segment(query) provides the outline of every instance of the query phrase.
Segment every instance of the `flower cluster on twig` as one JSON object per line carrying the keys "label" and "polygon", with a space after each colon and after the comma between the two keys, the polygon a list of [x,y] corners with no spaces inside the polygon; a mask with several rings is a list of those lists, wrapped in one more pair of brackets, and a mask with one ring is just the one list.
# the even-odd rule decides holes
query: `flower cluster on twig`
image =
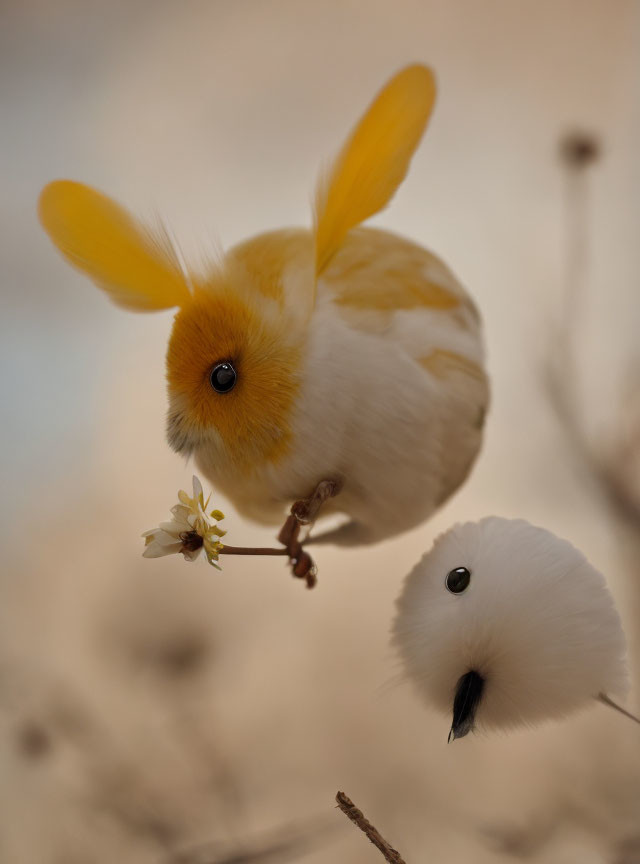
{"label": "flower cluster on twig", "polygon": [[207,512],[210,500],[210,495],[205,501],[202,485],[197,477],[193,475],[193,494],[191,498],[183,489],[178,492],[179,503],[171,508],[172,520],[160,523],[159,527],[145,531],[142,535],[145,539],[144,557],[154,558],[181,553],[187,561],[194,561],[203,549],[209,564],[221,570],[217,562],[223,547],[221,539],[226,532],[215,523],[225,518],[224,514],[216,509]]}

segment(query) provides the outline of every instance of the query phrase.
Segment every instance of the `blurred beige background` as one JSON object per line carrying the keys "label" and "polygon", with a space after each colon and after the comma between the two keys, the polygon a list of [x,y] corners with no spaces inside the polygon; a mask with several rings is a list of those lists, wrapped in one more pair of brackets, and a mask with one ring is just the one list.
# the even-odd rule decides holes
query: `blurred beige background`
{"label": "blurred beige background", "polygon": [[[484,0],[367,0],[191,2],[6,0],[0,8],[2,351],[3,565],[0,586],[0,861],[15,864],[169,862],[181,851],[212,843],[216,848],[181,860],[213,864],[244,844],[261,846],[311,827],[317,848],[295,852],[293,860],[361,863],[383,859],[332,809],[335,790],[344,789],[411,862],[640,862],[640,740],[637,728],[601,707],[561,724],[500,738],[476,736],[447,747],[447,721],[424,707],[398,676],[387,632],[401,580],[439,531],[454,521],[493,513],[528,518],[572,540],[608,576],[634,646],[640,590],[639,543],[617,520],[581,467],[546,398],[541,369],[562,299],[566,244],[565,180],[557,153],[560,136],[577,127],[600,138],[604,155],[589,172],[589,258],[584,299],[574,314],[587,432],[595,441],[608,436],[638,357],[640,6],[627,0]],[[442,255],[474,295],[484,315],[494,397],[483,454],[468,484],[429,525],[371,550],[319,550],[320,584],[311,594],[292,581],[281,561],[224,560],[224,573],[176,559],[142,560],[139,533],[164,518],[178,488],[188,488],[192,471],[164,444],[164,353],[171,313],[136,317],[111,306],[99,292],[65,265],[36,223],[38,190],[50,179],[68,176],[99,186],[143,216],[161,212],[189,254],[198,258],[260,230],[308,222],[315,175],[380,85],[397,68],[413,59],[431,63],[440,80],[437,110],[405,184],[377,223],[410,236]],[[269,543],[269,533],[243,523],[221,500],[232,542]]]}

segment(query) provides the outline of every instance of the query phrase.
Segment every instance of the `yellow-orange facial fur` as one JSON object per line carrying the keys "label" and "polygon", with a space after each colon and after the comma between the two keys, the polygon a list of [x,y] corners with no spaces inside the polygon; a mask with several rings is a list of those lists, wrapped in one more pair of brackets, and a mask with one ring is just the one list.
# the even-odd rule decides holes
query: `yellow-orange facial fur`
{"label": "yellow-orange facial fur", "polygon": [[[224,467],[247,473],[262,463],[277,461],[286,451],[291,437],[289,419],[297,388],[300,365],[300,348],[287,339],[284,323],[263,314],[263,310],[224,285],[198,289],[192,298],[176,315],[167,355],[167,374],[170,404],[168,420],[168,436],[173,448],[189,453],[202,444],[222,443],[224,451],[218,455],[228,463]],[[236,385],[228,393],[218,394],[210,385],[210,372],[218,362],[232,362],[237,374]]]}

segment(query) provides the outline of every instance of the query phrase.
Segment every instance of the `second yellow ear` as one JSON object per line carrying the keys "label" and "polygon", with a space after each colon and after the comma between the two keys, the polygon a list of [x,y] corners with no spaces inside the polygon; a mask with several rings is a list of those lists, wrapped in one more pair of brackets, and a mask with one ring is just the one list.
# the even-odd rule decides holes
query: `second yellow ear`
{"label": "second yellow ear", "polygon": [[69,180],[58,180],[49,184],[42,190],[39,201],[39,213],[40,221],[55,245],[72,265],[87,275],[117,304],[134,311],[152,311],[183,305],[190,299],[190,292],[179,262],[170,244],[143,227],[130,214],[111,199],[91,187]]}
{"label": "second yellow ear", "polygon": [[325,179],[321,180],[317,191],[315,211],[316,239],[316,275],[320,275],[343,242],[347,232],[385,207],[406,175],[411,158],[423,134],[434,104],[436,91],[435,81],[432,71],[423,65],[415,64],[401,70],[385,86],[376,97],[350,136]]}

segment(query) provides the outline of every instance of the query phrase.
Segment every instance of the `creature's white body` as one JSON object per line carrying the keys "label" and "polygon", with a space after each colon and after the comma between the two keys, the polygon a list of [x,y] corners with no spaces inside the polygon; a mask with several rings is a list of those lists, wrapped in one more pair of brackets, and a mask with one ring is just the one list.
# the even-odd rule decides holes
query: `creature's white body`
{"label": "creature's white body", "polygon": [[[512,728],[566,715],[589,704],[602,693],[621,696],[628,688],[625,658],[625,641],[619,617],[603,577],[572,544],[524,521],[488,517],[479,522],[457,525],[440,537],[408,577],[399,602],[394,636],[407,672],[427,700],[446,713],[451,711],[457,680],[472,669],[485,679],[485,688],[476,718],[483,728]],[[450,593],[444,585],[448,571],[465,566],[472,572],[468,589],[460,595]]]}
{"label": "creature's white body", "polygon": [[[273,231],[236,246],[203,278],[186,271],[167,237],[149,233],[115,202],[92,188],[70,181],[54,181],[43,190],[38,207],[42,223],[63,255],[123,307],[140,311],[179,307],[169,343],[167,369],[169,395],[168,438],[175,451],[194,455],[202,472],[247,516],[277,524],[293,501],[310,495],[321,480],[340,480],[343,489],[322,511],[343,511],[351,520],[349,528],[332,537],[345,542],[370,542],[420,524],[463,482],[479,450],[488,398],[478,315],[470,299],[439,259],[404,238],[359,226],[388,204],[405,175],[433,108],[436,88],[432,71],[417,63],[400,70],[381,89],[318,184],[312,231]],[[217,389],[209,379],[217,364],[231,364],[234,392]]]}
{"label": "creature's white body", "polygon": [[[349,244],[369,242],[373,255],[359,261],[359,278],[379,283],[384,270],[393,271],[400,250],[424,256],[424,282],[437,283],[461,301],[453,308],[361,308],[341,305],[335,301],[344,279],[340,254],[318,283],[316,304],[307,328],[300,379],[300,390],[292,420],[292,439],[287,454],[275,464],[257,465],[250,475],[239,472],[211,438],[195,449],[196,463],[211,482],[230,496],[236,507],[252,518],[277,525],[291,501],[312,493],[319,480],[339,479],[343,484],[340,494],[322,510],[347,514],[352,521],[347,529],[330,535],[333,542],[370,542],[406,530],[424,521],[464,481],[481,444],[483,421],[488,401],[488,385],[483,369],[483,350],[479,318],[471,300],[441,261],[408,241],[380,231],[359,228],[346,242],[345,257],[354,252]],[[387,287],[390,299],[399,286],[390,281]]]}

